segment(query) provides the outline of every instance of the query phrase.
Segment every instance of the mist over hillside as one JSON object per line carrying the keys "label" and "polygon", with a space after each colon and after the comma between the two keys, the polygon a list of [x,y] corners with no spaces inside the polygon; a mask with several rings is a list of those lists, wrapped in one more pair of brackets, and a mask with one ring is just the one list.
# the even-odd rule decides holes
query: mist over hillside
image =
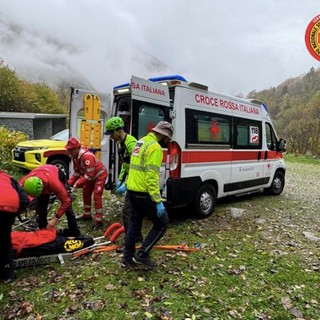
{"label": "mist over hillside", "polygon": [[[142,49],[139,49],[137,44],[135,50],[128,51],[124,44],[123,51],[115,52],[120,48],[110,43],[110,48],[101,56],[101,52],[97,56],[94,51],[105,50],[100,47],[99,42],[93,42],[92,46],[89,50],[71,38],[70,41],[62,40],[64,38],[57,36],[48,36],[44,33],[37,32],[33,29],[29,29],[11,21],[0,13],[0,55],[10,67],[16,71],[19,76],[25,80],[33,82],[43,82],[54,88],[61,82],[66,82],[74,84],[72,85],[92,90],[109,90],[115,85],[117,80],[109,75],[117,74],[117,68],[120,74],[123,73],[123,69],[128,62],[122,62],[122,55],[124,61],[132,61],[139,69],[143,69],[146,74],[161,74],[170,72],[168,66],[161,60]],[[101,60],[97,62],[92,63],[96,59]]]}

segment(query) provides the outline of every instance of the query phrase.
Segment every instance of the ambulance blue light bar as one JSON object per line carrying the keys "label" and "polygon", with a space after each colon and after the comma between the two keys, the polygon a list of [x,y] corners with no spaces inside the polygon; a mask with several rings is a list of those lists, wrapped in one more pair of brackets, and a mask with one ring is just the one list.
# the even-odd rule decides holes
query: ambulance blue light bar
{"label": "ambulance blue light bar", "polygon": [[260,104],[263,106],[267,113],[268,113],[268,108],[266,104],[262,103]]}
{"label": "ambulance blue light bar", "polygon": [[186,82],[188,81],[183,77],[179,75],[171,75],[167,76],[157,77],[149,78],[150,81],[156,82],[167,81],[174,80],[178,80]]}
{"label": "ambulance blue light bar", "polygon": [[[169,81],[176,80],[187,82],[187,81],[183,76],[179,75],[169,75],[167,76],[155,77],[147,79],[153,82]],[[113,90],[117,90],[123,88],[129,87],[130,85],[130,83],[126,83],[124,84],[123,84],[113,87]]]}
{"label": "ambulance blue light bar", "polygon": [[259,105],[264,108],[267,113],[268,113],[268,108],[266,104],[259,100],[255,99],[249,99],[250,102],[255,104]]}

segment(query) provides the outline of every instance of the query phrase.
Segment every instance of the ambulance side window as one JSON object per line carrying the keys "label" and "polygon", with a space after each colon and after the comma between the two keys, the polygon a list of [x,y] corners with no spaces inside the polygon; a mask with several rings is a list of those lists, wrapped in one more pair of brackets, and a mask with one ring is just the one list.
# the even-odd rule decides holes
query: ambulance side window
{"label": "ambulance side window", "polygon": [[267,123],[265,124],[266,134],[266,140],[267,146],[269,150],[276,150],[276,146],[277,140],[275,133],[272,127],[269,123]]}
{"label": "ambulance side window", "polygon": [[262,143],[262,124],[261,122],[248,119],[238,118],[234,118],[234,147],[236,149],[261,149]]}
{"label": "ambulance side window", "polygon": [[187,147],[193,145],[207,144],[218,145],[231,145],[231,130],[230,128],[231,118],[227,116],[218,114],[194,110],[186,109],[186,139]]}

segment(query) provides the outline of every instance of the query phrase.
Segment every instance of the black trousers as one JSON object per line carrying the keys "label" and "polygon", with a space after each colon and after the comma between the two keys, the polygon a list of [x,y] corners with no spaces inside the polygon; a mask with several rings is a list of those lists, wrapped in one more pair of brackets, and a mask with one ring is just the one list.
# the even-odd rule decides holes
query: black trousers
{"label": "black trousers", "polygon": [[3,211],[0,211],[0,279],[6,280],[9,278],[13,279],[13,253],[11,237],[12,226],[15,220],[16,214]]}
{"label": "black trousers", "polygon": [[152,221],[153,225],[151,229],[142,243],[138,253],[142,257],[148,257],[150,252],[155,244],[162,238],[165,233],[169,221],[167,213],[165,213],[159,218],[157,215],[156,204],[153,202],[148,193],[135,192],[127,190],[127,195],[131,205],[131,211],[129,225],[125,241],[124,258],[130,262],[135,252],[135,248],[136,240],[139,235],[141,231],[143,220],[146,216]]}
{"label": "black trousers", "polygon": [[[124,199],[124,201],[122,211],[122,217],[123,225],[125,229],[125,234],[127,234],[131,213],[131,205],[128,193],[126,192]],[[141,231],[140,232],[137,236],[136,241],[137,242],[141,242],[143,238]]]}

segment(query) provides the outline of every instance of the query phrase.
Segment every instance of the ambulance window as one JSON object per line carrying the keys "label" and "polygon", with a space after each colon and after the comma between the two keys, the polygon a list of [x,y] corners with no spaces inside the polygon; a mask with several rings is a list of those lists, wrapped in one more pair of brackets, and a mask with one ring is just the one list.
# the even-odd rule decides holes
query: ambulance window
{"label": "ambulance window", "polygon": [[139,139],[149,133],[151,130],[159,121],[166,120],[168,121],[163,106],[160,106],[139,101],[134,101],[133,108],[133,114],[132,112],[133,117],[132,122],[132,134]]}
{"label": "ambulance window", "polygon": [[187,144],[217,144],[230,145],[230,117],[222,115],[218,115],[213,113],[204,112],[188,109],[186,109],[186,140]]}
{"label": "ambulance window", "polygon": [[274,130],[273,130],[272,126],[268,123],[265,124],[266,134],[266,140],[267,146],[269,150],[276,150],[276,145],[277,141]]}
{"label": "ambulance window", "polygon": [[235,139],[234,148],[249,149],[260,149],[262,144],[262,127],[261,122],[250,120],[248,119],[234,118],[234,125]]}
{"label": "ambulance window", "polygon": [[129,112],[130,110],[130,98],[128,97],[122,96],[114,98],[117,105],[117,112]]}

